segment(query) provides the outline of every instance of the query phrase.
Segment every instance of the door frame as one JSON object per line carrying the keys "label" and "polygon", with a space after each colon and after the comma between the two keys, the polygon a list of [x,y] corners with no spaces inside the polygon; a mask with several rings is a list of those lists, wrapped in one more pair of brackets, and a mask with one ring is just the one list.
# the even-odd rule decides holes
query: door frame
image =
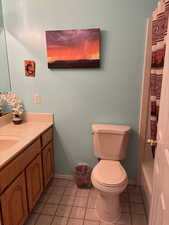
{"label": "door frame", "polygon": [[147,135],[148,124],[149,114],[149,107],[150,87],[150,80],[151,68],[152,48],[152,17],[151,17],[147,19],[146,34],[145,46],[144,59],[143,76],[142,87],[141,100],[140,107],[139,126],[139,144],[138,163],[137,182],[138,185],[141,185],[141,167],[143,162],[145,158],[145,150]]}

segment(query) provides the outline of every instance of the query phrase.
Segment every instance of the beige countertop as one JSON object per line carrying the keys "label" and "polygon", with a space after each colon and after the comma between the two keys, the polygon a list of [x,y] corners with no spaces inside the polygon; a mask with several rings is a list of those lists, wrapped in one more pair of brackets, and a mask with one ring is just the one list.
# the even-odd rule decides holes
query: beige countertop
{"label": "beige countertop", "polygon": [[[25,114],[24,122],[22,124],[18,125],[14,125],[11,121],[10,115],[0,118],[0,144],[2,140],[10,140],[14,141],[14,143],[11,147],[7,148],[4,148],[3,144],[1,144],[0,145],[0,169],[3,167],[10,161],[15,157],[26,147],[40,135],[46,130],[53,125],[53,114],[40,114],[29,113]],[[6,120],[5,122],[3,121]]]}

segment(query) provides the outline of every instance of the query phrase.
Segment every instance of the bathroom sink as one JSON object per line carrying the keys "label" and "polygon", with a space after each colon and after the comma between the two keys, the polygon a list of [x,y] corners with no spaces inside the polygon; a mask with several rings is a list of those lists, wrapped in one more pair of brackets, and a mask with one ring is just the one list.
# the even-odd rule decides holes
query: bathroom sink
{"label": "bathroom sink", "polygon": [[0,152],[3,151],[4,151],[10,148],[16,144],[19,140],[19,138],[15,137],[4,136],[0,136]]}

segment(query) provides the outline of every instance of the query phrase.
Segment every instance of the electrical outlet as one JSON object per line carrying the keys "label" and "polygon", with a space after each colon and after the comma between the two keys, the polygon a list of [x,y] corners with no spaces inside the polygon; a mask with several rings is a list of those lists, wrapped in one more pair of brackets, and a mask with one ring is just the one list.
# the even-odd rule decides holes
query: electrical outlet
{"label": "electrical outlet", "polygon": [[41,102],[41,98],[39,94],[34,94],[34,103],[36,104],[40,104]]}

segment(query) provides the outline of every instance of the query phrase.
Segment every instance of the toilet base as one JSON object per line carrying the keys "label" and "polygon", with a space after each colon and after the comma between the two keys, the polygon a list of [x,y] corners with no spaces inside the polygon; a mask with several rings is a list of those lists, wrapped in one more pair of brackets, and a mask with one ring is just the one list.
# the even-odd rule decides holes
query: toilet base
{"label": "toilet base", "polygon": [[119,199],[119,195],[115,194],[109,194],[102,192],[99,191],[99,194],[96,203],[96,211],[100,219],[107,222],[111,222],[114,223],[118,221],[121,215],[121,211]]}

